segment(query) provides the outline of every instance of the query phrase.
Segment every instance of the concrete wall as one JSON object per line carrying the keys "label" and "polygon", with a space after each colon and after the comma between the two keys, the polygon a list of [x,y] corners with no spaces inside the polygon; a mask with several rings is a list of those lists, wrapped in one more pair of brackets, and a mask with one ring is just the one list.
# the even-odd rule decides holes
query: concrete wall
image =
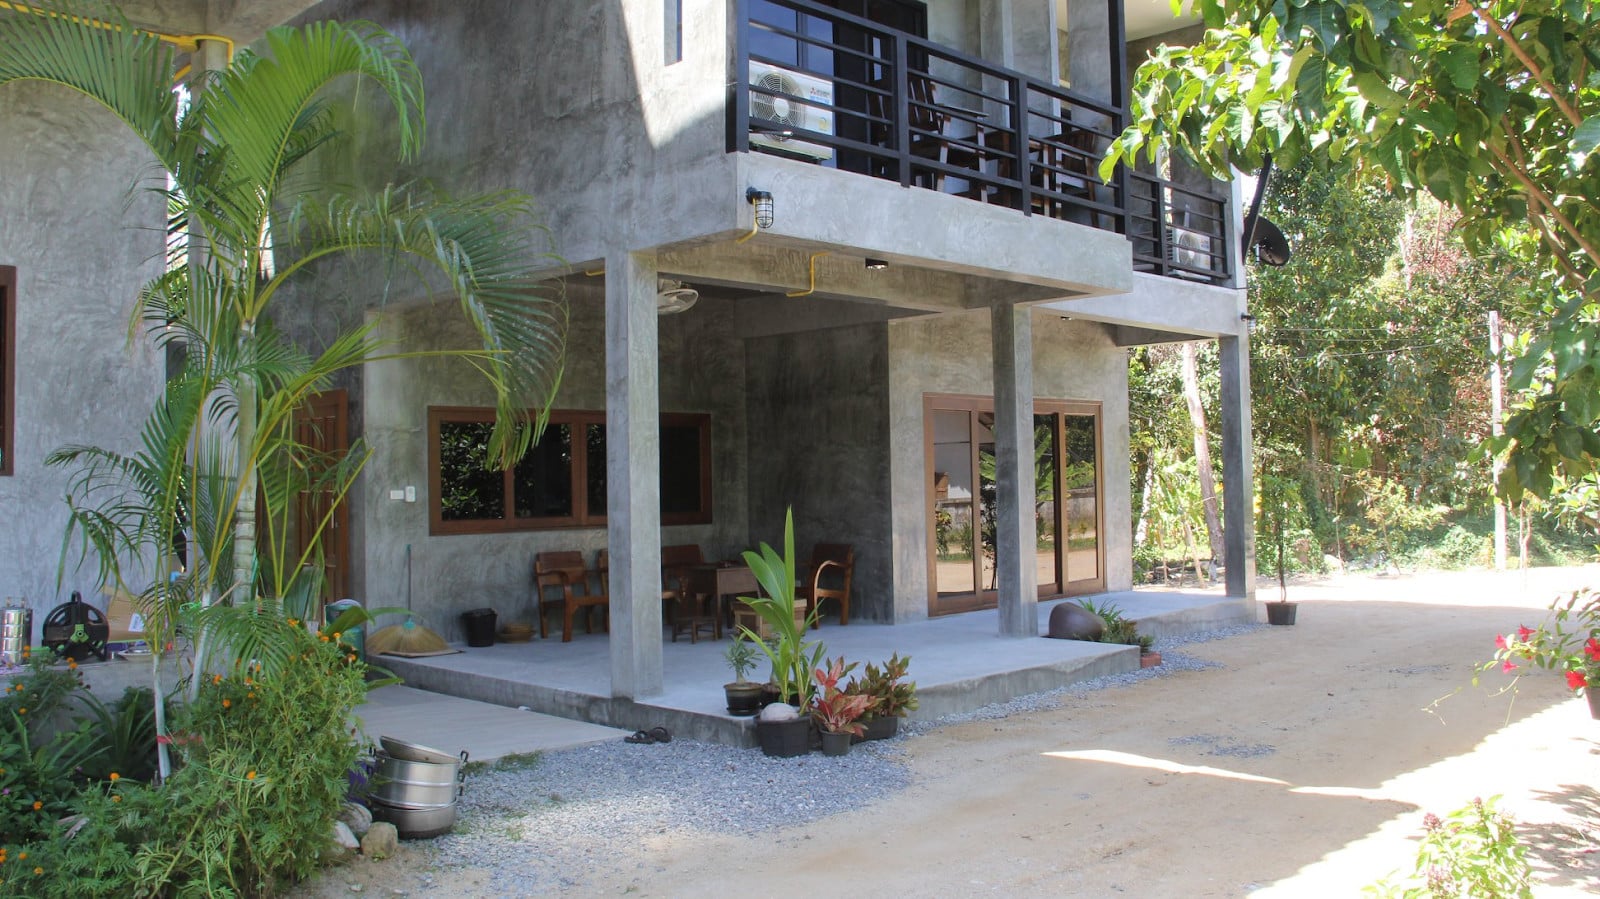
{"label": "concrete wall", "polygon": [[[356,513],[362,540],[352,549],[367,560],[354,594],[372,605],[404,605],[407,586],[405,551],[410,545],[412,606],[437,630],[451,639],[460,636],[458,613],[473,608],[493,606],[502,618],[533,620],[530,604],[531,565],[536,551],[582,549],[592,564],[594,552],[607,544],[605,527],[526,531],[505,534],[429,535],[427,412],[429,406],[492,406],[492,396],[479,375],[462,361],[438,359],[409,359],[372,363],[365,367],[365,435],[374,452],[359,486],[367,501]],[[726,302],[706,297],[689,312],[660,318],[661,407],[664,412],[703,412],[711,415],[713,463],[713,524],[663,527],[663,544],[699,543],[709,559],[731,557],[745,547],[745,355]],[[605,410],[605,340],[601,284],[596,280],[571,284],[572,319],[566,376],[556,402],[557,409]],[[382,332],[410,352],[470,346],[474,336],[455,308],[442,307],[386,311],[382,319]],[[389,489],[417,488],[416,503],[388,500]]]}
{"label": "concrete wall", "polygon": [[893,621],[892,569],[885,549],[892,507],[906,500],[891,493],[887,476],[891,437],[887,415],[888,351],[886,326],[882,323],[754,338],[747,342],[750,497],[750,543],[764,540],[781,548],[784,508],[794,506],[797,560],[804,564],[816,542],[851,543],[855,548],[851,616],[870,620]]}
{"label": "concrete wall", "polygon": [[164,360],[143,337],[128,346],[127,327],[139,287],[162,271],[164,207],[158,196],[134,186],[152,175],[154,160],[121,122],[102,108],[64,89],[30,83],[0,86],[0,264],[18,268],[14,474],[0,479],[0,596],[26,597],[34,612],[36,635],[45,614],[75,588],[102,605],[92,570],[68,570],[59,592],[55,582],[66,518],[66,473],[42,465],[47,453],[66,444],[89,444],[126,452],[138,446],[138,429],[156,400],[164,375]]}
{"label": "concrete wall", "polygon": [[[923,438],[925,393],[993,396],[992,356],[989,313],[978,311],[945,317],[895,322],[888,324],[891,452],[890,479],[894,503],[891,533],[895,621],[927,617],[928,598],[926,494],[928,481]],[[1103,539],[1107,591],[1131,588],[1131,518],[1127,404],[1127,355],[1114,344],[1112,330],[1099,324],[1064,320],[1058,312],[1036,309],[1033,313],[1034,394],[1037,399],[1083,400],[1101,402],[1101,476],[1104,496]]]}

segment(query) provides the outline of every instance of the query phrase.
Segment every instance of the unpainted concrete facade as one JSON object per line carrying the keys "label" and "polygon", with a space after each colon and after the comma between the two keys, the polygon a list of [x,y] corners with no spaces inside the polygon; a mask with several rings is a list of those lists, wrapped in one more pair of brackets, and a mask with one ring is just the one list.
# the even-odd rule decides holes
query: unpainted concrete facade
{"label": "unpainted concrete facade", "polygon": [[[458,637],[457,612],[488,605],[510,619],[531,614],[530,560],[541,548],[611,551],[613,696],[642,697],[660,689],[659,546],[698,542],[713,559],[780,537],[784,507],[794,505],[801,554],[819,539],[857,544],[855,616],[896,623],[929,614],[923,397],[931,392],[1006,397],[1021,410],[1035,397],[1100,403],[1106,589],[1131,583],[1126,345],[1205,336],[1233,341],[1233,375],[1248,367],[1240,320],[1242,292],[1134,275],[1128,241],[1115,233],[769,155],[727,152],[728,85],[741,75],[734,49],[737,2],[683,3],[683,59],[667,60],[662,3],[646,0],[418,4],[396,0],[333,0],[309,10],[312,18],[369,18],[396,32],[413,52],[429,86],[429,145],[412,167],[395,172],[375,149],[389,140],[381,116],[350,145],[319,160],[327,174],[371,186],[420,174],[453,193],[509,187],[535,194],[557,239],[572,325],[559,409],[607,411],[609,436],[607,527],[447,536],[428,533],[428,407],[491,405],[491,396],[467,365],[430,358],[376,361],[348,378],[352,430],[374,453],[350,499],[352,592],[371,606],[413,605],[431,626]],[[471,335],[452,305],[428,306],[423,291],[346,268],[309,280],[283,324],[310,342],[376,314],[381,334],[406,352],[470,345]],[[1053,0],[934,0],[928,4],[930,39],[1042,77],[1054,77],[1058,41]],[[709,413],[712,427],[714,518],[707,526],[660,526],[655,418],[660,411]],[[997,441],[1004,504],[1031,490],[1029,432],[1019,429]],[[679,278],[702,290],[701,303],[681,316],[655,316],[656,277]],[[1248,381],[1235,384],[1225,451],[1248,461]],[[1001,573],[1002,622],[1034,622],[1027,580]],[[774,194],[777,221],[757,234],[745,192],[754,187]],[[1001,542],[1031,545],[1031,519],[1014,513],[1001,526]],[[51,200],[33,218],[68,220],[77,206]],[[1093,65],[1092,51],[1073,46],[1073,68]],[[416,502],[389,500],[391,489],[416,488]],[[146,359],[151,396],[161,365]],[[867,271],[866,257],[888,261],[888,270]],[[158,210],[140,210],[139,222],[159,221]]]}
{"label": "unpainted concrete facade", "polygon": [[17,269],[14,419],[16,442],[11,475],[0,477],[0,596],[21,599],[34,610],[35,629],[42,627],[45,614],[75,588],[98,600],[92,560],[82,572],[70,560],[58,590],[57,573],[67,519],[68,470],[44,465],[50,452],[67,445],[92,445],[123,452],[138,449],[140,427],[159,394],[164,373],[162,357],[142,334],[129,341],[129,321],[140,285],[162,272],[164,207],[158,196],[137,186],[152,175],[154,159],[109,111],[62,88],[29,82],[0,89],[0,263]]}

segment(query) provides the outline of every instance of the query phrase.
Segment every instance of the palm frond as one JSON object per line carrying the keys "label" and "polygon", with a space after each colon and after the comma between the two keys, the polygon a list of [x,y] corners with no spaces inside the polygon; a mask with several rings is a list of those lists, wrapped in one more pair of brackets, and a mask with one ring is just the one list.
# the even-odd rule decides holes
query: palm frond
{"label": "palm frond", "polygon": [[153,35],[134,29],[114,7],[100,2],[61,2],[57,0],[31,0],[37,14],[16,13],[0,16],[0,87],[15,81],[41,81],[65,86],[95,100],[117,115],[145,142],[165,168],[177,166],[176,101],[171,90],[176,70],[174,51]]}
{"label": "palm frond", "polygon": [[500,192],[459,199],[443,198],[420,184],[392,187],[371,198],[336,197],[322,204],[299,204],[289,219],[290,233],[302,255],[261,290],[264,302],[294,273],[326,256],[371,251],[406,267],[426,285],[441,275],[479,335],[484,353],[480,366],[496,392],[497,419],[489,450],[492,461],[510,466],[543,431],[545,412],[559,387],[564,369],[568,308],[559,286],[537,275],[560,261],[551,250],[548,231],[537,221],[530,198],[517,192]]}

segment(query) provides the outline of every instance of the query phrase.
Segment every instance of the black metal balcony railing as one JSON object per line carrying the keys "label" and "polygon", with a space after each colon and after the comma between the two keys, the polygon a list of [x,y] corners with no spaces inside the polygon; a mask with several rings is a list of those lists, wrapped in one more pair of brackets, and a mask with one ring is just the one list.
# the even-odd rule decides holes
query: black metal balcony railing
{"label": "black metal balcony railing", "polygon": [[1108,184],[1096,173],[1104,153],[1125,122],[1120,108],[810,0],[735,0],[739,15],[738,77],[730,92],[728,131],[729,152],[757,150],[943,192],[1129,235],[1137,269],[1220,284],[1231,270],[1225,237],[1226,201],[1119,168]]}

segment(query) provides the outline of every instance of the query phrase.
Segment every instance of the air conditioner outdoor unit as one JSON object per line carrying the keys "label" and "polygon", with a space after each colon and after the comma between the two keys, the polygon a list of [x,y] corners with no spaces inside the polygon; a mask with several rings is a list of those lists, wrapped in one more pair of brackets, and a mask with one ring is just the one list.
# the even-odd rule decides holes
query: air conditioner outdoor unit
{"label": "air conditioner outdoor unit", "polygon": [[[1177,265],[1209,272],[1216,266],[1212,252],[1212,237],[1188,227],[1174,225],[1167,228],[1167,242],[1170,261]],[[1201,278],[1207,277],[1200,272],[1175,272],[1178,276]],[[1184,226],[1189,224],[1187,214],[1183,214],[1179,220]]]}
{"label": "air conditioner outdoor unit", "polygon": [[832,158],[833,148],[792,138],[793,131],[801,129],[833,135],[833,83],[828,80],[751,60],[749,66],[751,89],[749,95],[751,129],[750,144],[819,159]]}

